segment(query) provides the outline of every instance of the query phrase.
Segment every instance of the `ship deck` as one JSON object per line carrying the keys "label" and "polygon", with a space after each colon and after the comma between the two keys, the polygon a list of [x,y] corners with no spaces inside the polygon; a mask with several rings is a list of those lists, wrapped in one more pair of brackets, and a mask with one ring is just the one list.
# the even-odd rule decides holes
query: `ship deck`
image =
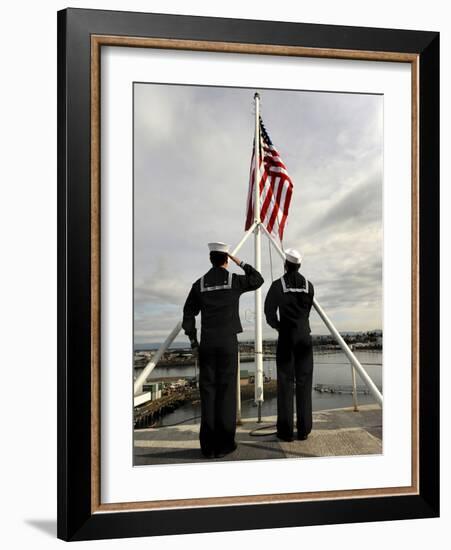
{"label": "ship deck", "polygon": [[[285,458],[302,458],[382,454],[382,410],[376,405],[360,405],[358,413],[351,408],[332,409],[313,412],[313,430],[306,441],[281,442],[274,433],[276,417],[265,417],[260,424],[256,418],[245,418],[237,428],[236,440],[239,446],[233,453],[221,458],[208,459],[202,456],[199,445],[199,419],[173,426],[167,426],[134,430],[134,465],[168,464],[213,461],[262,460]],[[249,434],[257,428],[259,436],[253,436]]]}

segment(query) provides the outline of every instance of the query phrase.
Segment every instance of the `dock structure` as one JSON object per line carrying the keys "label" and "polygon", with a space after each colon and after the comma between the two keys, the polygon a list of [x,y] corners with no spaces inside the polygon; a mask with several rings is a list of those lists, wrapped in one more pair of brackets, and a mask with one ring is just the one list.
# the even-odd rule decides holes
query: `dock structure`
{"label": "dock structure", "polygon": [[187,388],[186,390],[172,393],[154,401],[147,401],[144,405],[134,408],[134,427],[146,427],[158,419],[165,414],[174,410],[189,401],[193,401],[195,399],[199,399],[199,394],[198,390],[191,388]]}
{"label": "dock structure", "polygon": [[[237,428],[236,440],[238,444],[237,450],[221,459],[206,459],[201,455],[199,443],[199,419],[173,426],[134,430],[134,465],[139,466],[159,464],[192,463],[211,461],[227,461],[290,458],[301,458],[362,455],[374,455],[382,453],[382,409],[377,405],[361,405],[357,413],[352,407],[317,411],[313,413],[313,430],[306,441],[282,442],[274,434],[276,417],[265,417],[265,425],[269,427],[263,429],[257,418],[244,418]],[[257,429],[258,438],[249,434]]]}
{"label": "dock structure", "polygon": [[343,394],[352,394],[354,390],[357,393],[365,395],[371,394],[366,386],[358,386],[354,389],[353,385],[339,384],[330,384],[318,383],[313,386],[313,390],[320,393]]}

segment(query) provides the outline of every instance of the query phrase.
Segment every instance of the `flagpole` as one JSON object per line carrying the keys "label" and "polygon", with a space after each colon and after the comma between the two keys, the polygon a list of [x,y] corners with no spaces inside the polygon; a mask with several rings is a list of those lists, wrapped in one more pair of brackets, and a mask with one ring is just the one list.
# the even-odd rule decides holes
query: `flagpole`
{"label": "flagpole", "polygon": [[[261,249],[260,204],[259,181],[260,151],[260,126],[259,122],[260,114],[260,95],[256,92],[254,96],[255,104],[255,137],[254,146],[255,150],[254,191],[254,215],[256,226],[254,236],[255,269],[261,273]],[[261,422],[261,411],[263,399],[263,371],[262,326],[262,300],[261,287],[255,291],[255,383],[255,399],[258,409],[258,422]]]}

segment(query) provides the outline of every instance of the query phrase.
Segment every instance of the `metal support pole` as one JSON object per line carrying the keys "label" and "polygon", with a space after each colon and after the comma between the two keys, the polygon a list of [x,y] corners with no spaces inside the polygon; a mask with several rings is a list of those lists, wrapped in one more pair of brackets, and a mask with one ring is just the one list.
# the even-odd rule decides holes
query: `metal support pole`
{"label": "metal support pole", "polygon": [[137,378],[134,383],[134,396],[142,392],[142,387],[145,382],[152,371],[164,353],[176,337],[180,331],[182,327],[182,323],[183,322],[179,321],[161,346],[151,360],[146,366]]}
{"label": "metal support pole", "polygon": [[241,410],[241,393],[240,372],[240,351],[238,351],[238,358],[237,379],[237,400],[236,417],[236,421],[237,425],[242,425]]}
{"label": "metal support pole", "polygon": [[194,367],[195,371],[195,387],[198,388],[199,388],[199,384],[197,372],[198,363],[198,359],[199,358],[195,357]]}
{"label": "metal support pole", "polygon": [[[358,412],[357,391],[356,379],[355,370],[351,362],[350,364],[351,371],[352,385],[353,406],[353,408],[354,412]],[[352,344],[349,347],[352,352],[354,351],[354,348]]]}
{"label": "metal support pole", "polygon": [[[368,388],[370,392],[378,404],[382,407],[383,403],[383,396],[356,357],[352,352],[340,334],[314,297],[313,302],[313,306],[337,342],[340,346],[352,365]],[[285,254],[273,237],[266,229],[264,225],[260,225],[263,229],[278,253],[285,261]]]}
{"label": "metal support pole", "polygon": [[272,235],[262,223],[261,226],[264,232],[270,241],[273,245],[277,252],[279,254],[283,261],[285,261],[285,254],[284,252],[278,244],[275,239]]}
{"label": "metal support pole", "polygon": [[353,402],[354,412],[358,412],[357,390],[356,383],[356,377],[355,370],[352,364],[350,364],[351,371],[352,377],[352,388]]}
{"label": "metal support pole", "polygon": [[231,253],[234,257],[235,256],[244,244],[248,238],[254,231],[256,227],[256,222],[254,222],[250,228],[246,231],[243,237],[240,242],[236,246]]}
{"label": "metal support pole", "polygon": [[[259,174],[260,158],[260,137],[259,108],[260,96],[256,92],[254,96],[255,104],[255,125],[254,158],[255,163],[254,176],[254,215],[256,227],[254,233],[255,269],[261,273],[261,240],[260,207],[260,191],[259,186],[260,178]],[[255,291],[255,393],[255,398],[258,408],[258,422],[261,422],[261,410],[263,398],[263,373],[262,340],[262,300],[261,287]]]}
{"label": "metal support pole", "polygon": [[366,385],[378,404],[382,407],[383,403],[383,397],[379,390],[348,346],[331,321],[314,298],[313,305],[319,315],[340,346],[352,365],[357,371],[361,379]]}

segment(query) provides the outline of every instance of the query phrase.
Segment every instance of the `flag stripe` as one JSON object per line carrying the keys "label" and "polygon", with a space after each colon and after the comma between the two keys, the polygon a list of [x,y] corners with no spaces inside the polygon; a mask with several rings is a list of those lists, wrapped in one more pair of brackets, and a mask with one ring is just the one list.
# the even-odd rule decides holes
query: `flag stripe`
{"label": "flag stripe", "polygon": [[267,228],[270,220],[271,215],[275,207],[277,194],[279,186],[281,182],[281,178],[275,178],[274,183],[271,203],[265,214],[264,218],[263,215],[261,218],[263,222]]}
{"label": "flag stripe", "polygon": [[277,190],[276,199],[276,205],[272,210],[269,221],[267,227],[268,230],[271,234],[273,231],[274,225],[280,206],[280,202],[282,194],[284,190],[284,185],[279,185]]}

